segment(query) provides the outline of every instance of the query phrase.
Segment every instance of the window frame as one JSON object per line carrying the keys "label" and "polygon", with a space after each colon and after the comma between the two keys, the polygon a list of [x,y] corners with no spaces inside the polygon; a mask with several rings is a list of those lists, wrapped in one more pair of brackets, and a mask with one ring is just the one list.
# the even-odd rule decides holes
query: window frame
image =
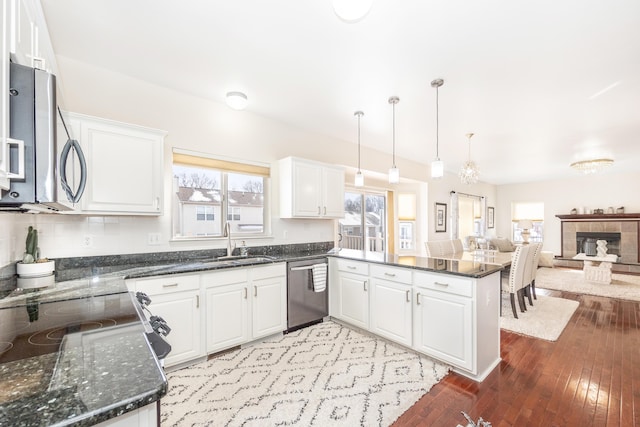
{"label": "window frame", "polygon": [[[173,147],[172,153],[171,168],[172,177],[174,177],[174,166],[180,166],[212,170],[220,173],[220,191],[221,195],[219,220],[215,218],[215,209],[212,205],[214,220],[220,222],[220,233],[214,233],[197,231],[187,237],[176,232],[184,232],[180,210],[181,204],[177,197],[172,197],[171,241],[196,241],[226,239],[224,235],[224,229],[227,222],[231,223],[235,220],[227,220],[230,207],[233,215],[233,209],[239,209],[241,206],[229,206],[229,192],[235,190],[229,190],[229,174],[253,175],[262,178],[262,231],[255,231],[245,232],[237,230],[232,234],[232,238],[245,239],[271,237],[271,173],[269,164],[258,162],[220,157],[198,152],[189,151]],[[174,183],[174,194],[178,191],[177,183]]]}

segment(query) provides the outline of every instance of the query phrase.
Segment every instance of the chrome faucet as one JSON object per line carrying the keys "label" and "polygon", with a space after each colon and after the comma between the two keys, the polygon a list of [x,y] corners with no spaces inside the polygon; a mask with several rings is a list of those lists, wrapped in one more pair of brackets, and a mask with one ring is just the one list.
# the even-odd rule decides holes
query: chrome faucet
{"label": "chrome faucet", "polygon": [[235,249],[235,244],[232,248],[231,237],[231,227],[229,222],[226,222],[225,225],[224,230],[223,237],[227,237],[227,257],[231,257],[234,249]]}

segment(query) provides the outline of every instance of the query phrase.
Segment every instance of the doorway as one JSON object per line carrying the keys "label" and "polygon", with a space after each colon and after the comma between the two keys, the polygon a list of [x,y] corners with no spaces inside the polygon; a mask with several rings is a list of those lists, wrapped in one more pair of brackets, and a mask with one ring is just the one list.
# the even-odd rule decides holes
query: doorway
{"label": "doorway", "polygon": [[386,220],[387,208],[386,195],[379,193],[367,192],[345,191],[345,217],[339,220],[339,232],[342,237],[342,248],[362,250],[370,252],[385,252],[387,245]]}

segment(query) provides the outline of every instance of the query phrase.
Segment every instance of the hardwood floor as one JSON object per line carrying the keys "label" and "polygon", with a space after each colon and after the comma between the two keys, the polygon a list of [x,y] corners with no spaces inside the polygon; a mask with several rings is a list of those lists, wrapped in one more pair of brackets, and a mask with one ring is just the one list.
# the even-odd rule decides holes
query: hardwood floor
{"label": "hardwood floor", "polygon": [[399,418],[393,426],[439,426],[454,427],[458,424],[467,425],[460,411],[464,411],[476,420],[481,416],[495,427],[510,426],[640,426],[640,302],[628,301],[539,289],[537,293],[577,300],[581,303],[557,342],[551,342],[519,335],[501,330],[501,364],[480,384],[456,374],[450,374]]}

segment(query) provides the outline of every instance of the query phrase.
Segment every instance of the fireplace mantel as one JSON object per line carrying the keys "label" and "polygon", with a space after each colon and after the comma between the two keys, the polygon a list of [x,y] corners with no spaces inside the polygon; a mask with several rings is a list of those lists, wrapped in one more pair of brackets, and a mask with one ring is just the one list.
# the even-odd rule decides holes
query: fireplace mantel
{"label": "fireplace mantel", "polygon": [[581,220],[596,221],[619,220],[640,220],[640,213],[626,213],[624,214],[568,214],[564,215],[560,214],[555,216],[562,220]]}

